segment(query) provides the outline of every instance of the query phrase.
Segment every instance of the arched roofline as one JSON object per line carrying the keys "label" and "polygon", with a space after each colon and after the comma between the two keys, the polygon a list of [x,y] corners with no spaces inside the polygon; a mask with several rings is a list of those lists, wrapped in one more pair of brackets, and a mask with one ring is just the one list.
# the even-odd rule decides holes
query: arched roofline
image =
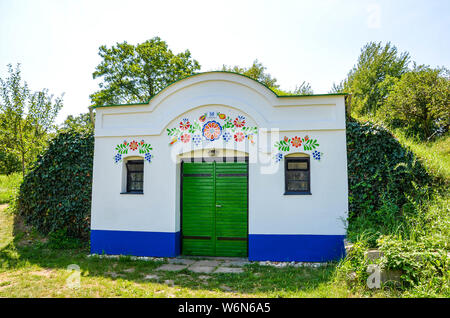
{"label": "arched roofline", "polygon": [[168,89],[176,84],[189,79],[200,76],[204,75],[217,73],[230,74],[236,75],[250,80],[260,85],[267,91],[271,93],[276,98],[300,98],[304,97],[327,96],[346,96],[350,94],[344,93],[335,93],[321,94],[299,95],[294,94],[290,95],[279,95],[263,83],[254,79],[250,77],[239,73],[226,71],[209,71],[207,72],[195,73],[191,75],[175,81],[171,83],[162,89],[156,94],[148,99],[147,102],[139,103],[114,104],[102,105],[90,106],[89,108],[93,109],[97,108],[112,107],[131,106],[148,105],[154,99],[158,97],[168,90]]}

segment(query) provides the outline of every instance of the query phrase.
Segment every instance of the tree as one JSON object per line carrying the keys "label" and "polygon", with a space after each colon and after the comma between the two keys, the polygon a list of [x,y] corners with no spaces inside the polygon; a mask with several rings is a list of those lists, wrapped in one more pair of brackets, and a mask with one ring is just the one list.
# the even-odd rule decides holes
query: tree
{"label": "tree", "polygon": [[94,80],[101,77],[100,90],[90,95],[92,104],[97,106],[109,104],[146,102],[163,88],[173,82],[193,74],[195,71],[200,69],[199,62],[191,58],[191,54],[189,50],[183,52],[175,55],[168,47],[167,43],[158,37],[155,37],[140,44],[134,45],[123,42],[109,48],[104,45],[99,48],[99,54],[103,60],[97,67],[93,75]]}
{"label": "tree", "polygon": [[[63,129],[70,129],[75,130],[80,128],[84,129],[85,128],[93,130],[93,124],[91,120],[91,116],[90,113],[82,113],[77,116],[69,115],[68,116],[64,122],[61,127]],[[91,114],[95,117],[95,113]]]}
{"label": "tree", "polygon": [[428,66],[423,65],[417,66],[415,63],[413,69],[402,76],[394,85],[381,112],[388,121],[392,121],[399,120],[406,126],[423,137],[428,138],[434,135],[445,133],[449,129],[450,119],[450,73],[448,69],[444,68],[439,68],[433,69]]}
{"label": "tree", "polygon": [[18,156],[21,162],[22,173],[24,176],[27,164],[33,160],[46,143],[47,135],[54,127],[54,121],[63,104],[62,96],[55,99],[55,101],[46,88],[41,91],[32,92],[29,88],[26,82],[22,83],[20,65],[21,64],[17,64],[15,71],[10,63],[8,66],[9,77],[5,79],[0,78],[0,112],[2,116],[2,120],[0,124],[0,144],[8,151]]}
{"label": "tree", "polygon": [[273,77],[268,73],[266,73],[266,67],[256,59],[255,59],[252,65],[248,68],[237,66],[232,66],[234,67],[223,65],[221,71],[225,71],[237,73],[247,76],[260,82],[272,89],[274,88],[278,90],[279,86],[277,83],[277,79]]}
{"label": "tree", "polygon": [[314,94],[313,90],[310,84],[310,83],[304,81],[298,86],[296,86],[295,91],[294,89],[293,94],[298,95],[310,95]]}
{"label": "tree", "polygon": [[[374,115],[384,102],[396,79],[398,79],[407,71],[410,58],[409,53],[405,52],[399,54],[397,48],[389,42],[384,46],[380,43],[370,42],[363,47],[357,63],[349,73],[343,84],[345,92],[352,94],[352,110],[359,115]],[[339,86],[334,89],[339,89]]]}

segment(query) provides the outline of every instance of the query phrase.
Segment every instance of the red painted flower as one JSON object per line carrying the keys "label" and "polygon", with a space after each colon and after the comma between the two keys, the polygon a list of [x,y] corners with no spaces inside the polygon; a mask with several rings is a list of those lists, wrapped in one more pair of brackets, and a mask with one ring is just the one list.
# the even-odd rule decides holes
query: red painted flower
{"label": "red painted flower", "polygon": [[245,117],[240,115],[234,120],[234,123],[235,127],[239,128],[244,126],[245,124]]}
{"label": "red painted flower", "polygon": [[237,132],[234,136],[235,141],[238,142],[242,142],[244,140],[245,136],[242,132]]}
{"label": "red painted flower", "polygon": [[218,114],[220,115],[218,115],[220,119],[224,120],[226,117],[226,115],[221,113]]}
{"label": "red painted flower", "polygon": [[284,139],[285,142],[288,142],[289,140],[287,136],[285,136]]}
{"label": "red painted flower", "polygon": [[300,138],[296,136],[292,138],[291,142],[292,146],[297,148],[301,146],[302,142],[301,138]]}
{"label": "red painted flower", "polygon": [[129,146],[130,150],[134,151],[135,150],[138,148],[138,144],[137,142],[133,140],[134,141],[130,142]]}
{"label": "red painted flower", "polygon": [[304,141],[308,141],[309,140],[309,136],[307,134],[304,138]]}
{"label": "red painted flower", "polygon": [[179,125],[181,130],[185,130],[189,129],[190,125],[190,123],[188,119],[186,118],[184,118],[180,123]]}
{"label": "red painted flower", "polygon": [[141,140],[140,144],[143,145],[144,144],[144,140]]}
{"label": "red painted flower", "polygon": [[180,138],[183,143],[187,143],[189,142],[191,137],[190,134],[183,134]]}

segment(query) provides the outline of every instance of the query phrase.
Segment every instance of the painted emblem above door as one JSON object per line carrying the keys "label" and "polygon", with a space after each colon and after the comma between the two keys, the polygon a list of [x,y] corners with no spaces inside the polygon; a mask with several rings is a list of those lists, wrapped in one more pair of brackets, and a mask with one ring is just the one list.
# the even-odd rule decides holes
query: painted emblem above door
{"label": "painted emblem above door", "polygon": [[201,115],[196,119],[191,121],[189,118],[183,118],[179,123],[177,127],[169,128],[167,130],[168,136],[171,137],[170,145],[180,141],[183,143],[193,143],[194,146],[200,146],[204,141],[211,142],[218,140],[222,140],[225,142],[243,142],[246,138],[251,144],[255,144],[255,136],[259,129],[255,126],[248,126],[244,115],[239,115],[233,117],[221,112],[209,111]]}

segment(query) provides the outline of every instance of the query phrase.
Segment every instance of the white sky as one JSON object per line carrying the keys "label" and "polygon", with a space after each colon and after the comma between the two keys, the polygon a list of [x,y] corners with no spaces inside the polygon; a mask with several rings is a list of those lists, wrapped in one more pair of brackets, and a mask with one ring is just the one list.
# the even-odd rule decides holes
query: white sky
{"label": "white sky", "polygon": [[97,48],[102,44],[110,46],[118,42],[139,43],[159,35],[175,53],[189,49],[193,57],[199,61],[203,71],[218,69],[222,64],[248,66],[256,58],[266,66],[270,74],[277,78],[282,89],[290,90],[303,81],[310,82],[315,93],[327,93],[334,82],[340,82],[355,63],[362,46],[369,41],[391,41],[401,51],[408,51],[416,62],[433,66],[449,66],[450,56],[450,0],[414,1],[410,0],[366,1],[349,0],[285,1],[252,1],[248,0],[206,1],[195,0],[173,1],[92,0],[86,1],[55,0],[51,1],[0,0],[0,77],[6,77],[6,64],[20,62],[23,76],[33,90],[48,88],[55,96],[65,92],[64,105],[57,122],[63,121],[67,115],[85,112],[90,104],[89,95],[98,89],[98,83],[92,79],[92,73],[100,61]]}

